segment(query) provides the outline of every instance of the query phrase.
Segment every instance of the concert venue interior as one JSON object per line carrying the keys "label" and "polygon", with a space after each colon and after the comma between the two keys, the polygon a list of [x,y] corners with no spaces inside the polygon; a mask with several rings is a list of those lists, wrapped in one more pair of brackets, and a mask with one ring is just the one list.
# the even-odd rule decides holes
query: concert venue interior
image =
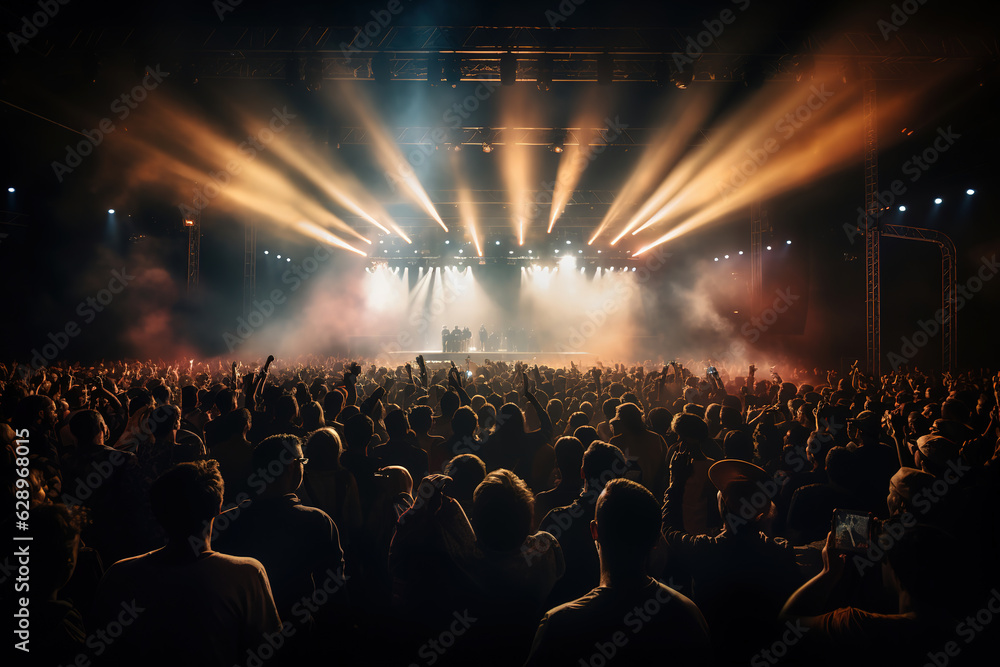
{"label": "concert venue interior", "polygon": [[[1,131],[0,290],[7,315],[0,330],[0,424],[11,465],[5,521],[15,534],[37,532],[31,596],[20,605],[5,561],[3,598],[34,615],[13,621],[15,656],[39,664],[376,664],[820,664],[972,664],[995,647],[997,480],[997,246],[995,168],[1000,80],[997,11],[989,5],[928,0],[834,2],[545,0],[486,4],[420,0],[272,3],[244,0],[139,3],[31,0],[4,5],[0,73]],[[208,477],[225,480],[222,504],[195,521]],[[157,607],[146,619],[187,619],[171,631],[126,611],[136,599]],[[655,534],[646,549],[642,516],[654,496]],[[317,520],[331,522],[334,539],[306,536]],[[210,554],[219,570],[193,571]]]}

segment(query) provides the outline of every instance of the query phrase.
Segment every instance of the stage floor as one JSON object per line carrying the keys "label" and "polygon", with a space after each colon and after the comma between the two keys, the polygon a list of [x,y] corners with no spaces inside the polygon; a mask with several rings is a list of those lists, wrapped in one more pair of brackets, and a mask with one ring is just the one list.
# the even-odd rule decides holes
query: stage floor
{"label": "stage floor", "polygon": [[425,362],[430,365],[449,364],[453,361],[456,366],[464,367],[467,359],[480,366],[487,360],[511,363],[519,361],[533,365],[542,364],[554,367],[569,367],[571,361],[578,366],[592,366],[597,360],[597,356],[587,352],[553,352],[537,351],[515,352],[473,352],[445,353],[438,350],[414,350],[380,354],[388,364],[398,365],[414,362],[417,355],[423,355]]}

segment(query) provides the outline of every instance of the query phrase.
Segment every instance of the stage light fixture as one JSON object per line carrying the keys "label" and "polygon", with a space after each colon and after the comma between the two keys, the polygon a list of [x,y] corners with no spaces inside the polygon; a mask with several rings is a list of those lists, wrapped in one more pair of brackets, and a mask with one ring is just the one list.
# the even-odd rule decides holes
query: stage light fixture
{"label": "stage light fixture", "polygon": [[904,205],[900,205],[897,209],[901,212],[905,212],[906,210],[906,206]]}
{"label": "stage light fixture", "polygon": [[561,251],[558,249],[559,248],[555,249],[555,253],[557,254]]}
{"label": "stage light fixture", "polygon": [[482,151],[485,153],[491,153],[494,149],[493,144],[489,142],[483,142],[482,147]]}
{"label": "stage light fixture", "polygon": [[[9,193],[13,193],[15,192],[15,188],[13,187],[8,187],[8,191]],[[971,190],[968,194],[972,194]]]}
{"label": "stage light fixture", "polygon": [[580,249],[578,250],[578,254],[582,254],[584,250]]}
{"label": "stage light fixture", "polygon": [[934,200],[934,204],[939,205],[941,204],[943,200],[940,198],[935,198]]}
{"label": "stage light fixture", "polygon": [[786,245],[791,245],[792,241],[790,240],[786,240]]}
{"label": "stage light fixture", "polygon": [[766,245],[766,250],[772,250],[772,248],[769,244],[767,247]]}
{"label": "stage light fixture", "polygon": [[514,251],[510,250],[512,251],[508,251],[509,256],[514,254]]}
{"label": "stage light fixture", "polygon": [[189,227],[194,226],[195,222],[194,219],[190,218],[185,218],[184,221],[184,226],[188,226]]}
{"label": "stage light fixture", "polygon": [[448,245],[450,245],[450,240],[445,240],[445,244]]}
{"label": "stage light fixture", "polygon": [[571,245],[572,241],[570,240],[566,240],[566,245]]}
{"label": "stage light fixture", "polygon": [[729,255],[727,253],[725,256],[724,254],[724,259],[729,259]]}
{"label": "stage light fixture", "polygon": [[508,86],[512,85],[516,82],[517,62],[516,56],[512,53],[508,53],[501,56],[500,61],[500,75],[501,85]]}
{"label": "stage light fixture", "polygon": [[609,85],[613,82],[614,66],[614,62],[613,57],[609,54],[605,53],[598,56],[596,68],[597,72],[597,81],[598,85]]}
{"label": "stage light fixture", "polygon": [[742,250],[738,252],[739,255],[743,255],[744,254],[744,250],[743,252]]}
{"label": "stage light fixture", "polygon": [[[975,190],[970,188],[966,190],[966,194],[971,196],[975,194]],[[13,188],[9,188],[9,192],[13,192]]]}
{"label": "stage light fixture", "polygon": [[281,259],[283,257],[279,254],[277,255],[276,256],[277,259]]}
{"label": "stage light fixture", "polygon": [[632,267],[631,271],[634,272],[636,271],[636,267]]}
{"label": "stage light fixture", "polygon": [[715,256],[714,261],[718,262],[720,260],[718,259],[720,258],[716,257]]}
{"label": "stage light fixture", "polygon": [[269,252],[268,250],[264,250],[263,254],[268,256]]}
{"label": "stage light fixture", "polygon": [[113,209],[108,209],[108,213],[110,214],[114,214],[115,213],[115,209],[111,208]]}
{"label": "stage light fixture", "polygon": [[530,254],[532,254],[532,250],[529,249],[528,252]]}
{"label": "stage light fixture", "polygon": [[498,239],[496,242],[495,240],[495,245],[499,246],[501,243]]}
{"label": "stage light fixture", "polygon": [[459,249],[459,254],[463,254],[464,253],[464,249]]}
{"label": "stage light fixture", "polygon": [[291,258],[286,258],[286,262],[290,262],[291,260]]}
{"label": "stage light fixture", "polygon": [[551,152],[558,153],[562,153],[564,149],[562,145],[557,143],[552,143],[554,144],[550,144],[549,149]]}

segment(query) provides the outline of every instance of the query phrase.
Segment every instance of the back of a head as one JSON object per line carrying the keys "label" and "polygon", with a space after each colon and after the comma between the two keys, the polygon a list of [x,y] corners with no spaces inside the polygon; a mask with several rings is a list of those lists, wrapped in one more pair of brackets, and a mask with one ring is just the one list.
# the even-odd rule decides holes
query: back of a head
{"label": "back of a head", "polygon": [[624,476],[628,469],[628,462],[622,451],[616,446],[600,441],[594,441],[587,448],[584,454],[582,468],[584,477],[589,489],[596,492],[603,488],[610,481]]}
{"label": "back of a head", "polygon": [[[226,388],[221,390],[216,394],[214,402],[215,407],[224,415],[236,407],[236,398],[235,393],[232,389]],[[155,391],[154,393],[154,399],[156,396]]]}
{"label": "back of a head", "polygon": [[324,412],[321,404],[317,401],[311,401],[302,405],[301,410],[301,415],[304,427],[315,429],[325,425]]}
{"label": "back of a head", "polygon": [[207,527],[207,522],[217,514],[221,506],[224,487],[217,461],[210,459],[196,462],[178,464],[161,475],[150,487],[150,503],[153,516],[172,539],[180,539],[199,534]]}
{"label": "back of a head", "polygon": [[571,414],[567,423],[567,432],[573,433],[579,427],[588,425],[590,420],[586,414],[578,411]]}
{"label": "back of a head", "polygon": [[170,432],[179,428],[179,424],[181,416],[180,411],[176,406],[169,405],[162,405],[152,410],[146,418],[146,425],[150,433],[156,438],[164,436]]}
{"label": "back of a head", "polygon": [[663,407],[655,407],[648,412],[647,417],[647,422],[650,429],[664,437],[668,433],[671,427],[672,415],[668,409]]}
{"label": "back of a head", "polygon": [[253,470],[263,470],[267,472],[270,478],[277,478],[284,474],[297,454],[297,448],[301,446],[301,441],[297,436],[288,434],[269,436],[259,443],[253,450],[251,461]]}
{"label": "back of a head", "polygon": [[613,569],[627,567],[631,569],[641,566],[659,539],[661,520],[661,507],[652,494],[640,484],[626,479],[614,479],[607,484],[597,500],[595,516],[601,556]]}
{"label": "back of a head", "polygon": [[561,473],[564,480],[568,478],[578,478],[579,472],[582,466],[584,453],[584,446],[578,438],[570,436],[563,436],[558,439],[554,446],[557,466]]}
{"label": "back of a head", "polygon": [[598,439],[599,435],[597,430],[591,426],[587,425],[577,427],[573,432],[573,437],[581,442],[581,445],[585,448]]}
{"label": "back of a head", "polygon": [[473,409],[469,406],[463,406],[456,410],[452,418],[451,424],[454,435],[461,437],[471,437],[475,432],[478,427],[478,417]]}
{"label": "back of a head", "polygon": [[294,419],[298,414],[298,403],[293,395],[283,394],[277,401],[275,409],[275,417],[277,422],[288,422]]}
{"label": "back of a head", "polygon": [[825,465],[827,475],[830,482],[844,488],[853,489],[857,487],[859,479],[855,455],[853,451],[843,446],[835,446],[830,449],[826,456]]}
{"label": "back of a head", "polygon": [[486,477],[486,466],[478,456],[471,454],[461,454],[450,459],[445,467],[444,474],[452,478],[452,482],[449,486],[449,493],[458,499],[472,498],[475,490]]}
{"label": "back of a head", "polygon": [[519,548],[529,534],[533,518],[534,498],[525,483],[511,471],[504,469],[499,469],[488,474],[475,490],[473,497],[472,523],[478,540],[484,548],[496,551],[508,551]]}
{"label": "back of a head", "polygon": [[500,410],[497,419],[497,432],[507,435],[518,435],[524,433],[524,416],[519,406],[513,403],[505,403]]}
{"label": "back of a head", "polygon": [[740,411],[732,407],[727,406],[723,406],[720,411],[720,423],[724,429],[735,429],[741,426],[743,422]]}
{"label": "back of a head", "polygon": [[622,403],[617,407],[615,418],[622,427],[627,431],[633,432],[645,430],[645,426],[641,409],[635,403]]}
{"label": "back of a head", "polygon": [[349,418],[344,424],[344,429],[345,443],[348,450],[355,449],[362,449],[368,446],[374,432],[374,423],[369,416],[359,413]]}
{"label": "back of a head", "polygon": [[419,405],[410,409],[408,419],[411,427],[417,434],[426,433],[432,427],[433,421],[433,411],[429,406],[423,405]]}
{"label": "back of a head", "polygon": [[754,447],[752,439],[741,431],[733,430],[726,434],[723,443],[724,454],[726,459],[739,459],[748,462],[753,462]]}
{"label": "back of a head", "polygon": [[956,399],[950,398],[941,403],[941,418],[944,419],[964,422],[968,420],[970,412],[968,407],[962,402]]}
{"label": "back of a head", "polygon": [[345,400],[344,394],[338,390],[332,390],[324,396],[323,403],[324,413],[327,418],[332,421],[336,421],[344,404]]}
{"label": "back of a head", "polygon": [[163,404],[165,403],[169,403],[171,399],[171,393],[169,388],[165,385],[156,385],[151,391],[151,394],[157,403]]}
{"label": "back of a head", "polygon": [[609,420],[615,416],[617,408],[621,403],[620,398],[609,398],[602,403],[602,411],[606,420]]}
{"label": "back of a head", "polygon": [[69,428],[71,433],[77,441],[79,446],[86,446],[92,443],[99,433],[103,432],[104,424],[103,417],[95,410],[81,410],[75,413],[69,422]]}
{"label": "back of a head", "polygon": [[396,409],[388,413],[384,420],[385,429],[390,438],[395,439],[399,439],[404,437],[409,429],[409,423],[405,413],[401,410]]}
{"label": "back of a head", "polygon": [[193,385],[186,385],[181,390],[181,395],[182,411],[186,413],[196,408],[198,401],[198,389]]}
{"label": "back of a head", "polygon": [[460,405],[460,397],[455,391],[447,391],[441,398],[440,403],[442,415],[445,417],[451,417]]}
{"label": "back of a head", "polygon": [[689,442],[700,442],[708,438],[708,430],[707,425],[699,416],[686,413],[680,413],[674,416],[671,427],[674,432],[682,441]]}
{"label": "back of a head", "polygon": [[340,455],[342,454],[342,446],[339,434],[333,428],[325,427],[312,432],[308,437],[305,447],[305,456],[310,459],[309,468],[316,471],[334,470],[338,468]]}

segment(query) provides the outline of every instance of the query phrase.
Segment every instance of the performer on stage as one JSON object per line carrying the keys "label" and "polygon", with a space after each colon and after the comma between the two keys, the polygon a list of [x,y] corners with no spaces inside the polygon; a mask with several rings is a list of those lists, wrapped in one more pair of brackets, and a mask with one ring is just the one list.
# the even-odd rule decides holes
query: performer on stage
{"label": "performer on stage", "polygon": [[484,323],[482,324],[479,330],[480,351],[487,351],[488,333]]}

